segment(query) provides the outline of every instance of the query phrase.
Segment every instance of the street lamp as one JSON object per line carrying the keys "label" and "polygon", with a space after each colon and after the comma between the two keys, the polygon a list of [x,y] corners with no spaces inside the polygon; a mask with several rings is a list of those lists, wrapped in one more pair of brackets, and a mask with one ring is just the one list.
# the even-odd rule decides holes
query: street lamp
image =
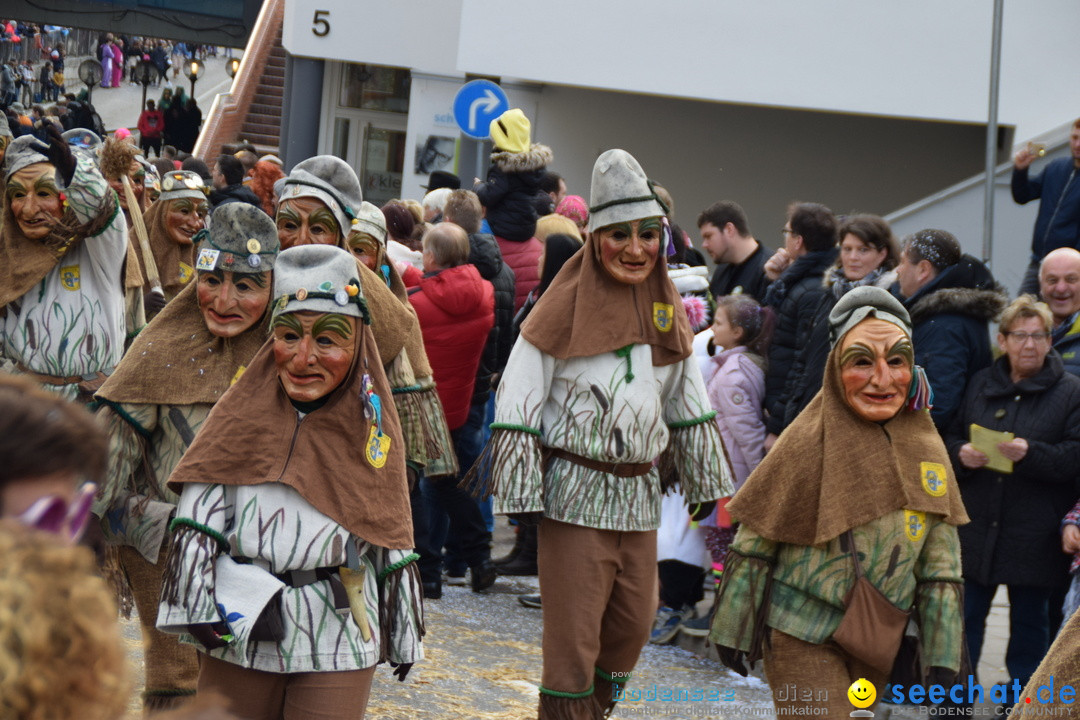
{"label": "street lamp", "polygon": [[237,73],[239,69],[240,63],[240,59],[236,58],[231,58],[227,61],[226,68],[227,73],[230,78],[234,78]]}
{"label": "street lamp", "polygon": [[101,82],[103,74],[103,69],[98,61],[91,59],[87,59],[82,62],[78,69],[78,74],[80,78],[87,86],[87,103],[91,102],[92,91],[94,86]]}
{"label": "street lamp", "polygon": [[191,98],[195,99],[195,86],[196,82],[203,74],[205,67],[203,62],[197,59],[193,59],[185,63],[185,74],[191,82]]}
{"label": "street lamp", "polygon": [[135,73],[137,81],[142,87],[142,103],[141,108],[145,109],[148,88],[157,73],[157,68],[154,63],[148,60],[140,60],[136,66]]}

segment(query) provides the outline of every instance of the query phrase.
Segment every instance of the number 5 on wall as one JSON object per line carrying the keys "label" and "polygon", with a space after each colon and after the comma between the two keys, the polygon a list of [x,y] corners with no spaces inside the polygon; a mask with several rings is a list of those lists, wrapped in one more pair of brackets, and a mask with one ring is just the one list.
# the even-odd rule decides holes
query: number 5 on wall
{"label": "number 5 on wall", "polygon": [[328,21],[329,14],[329,10],[315,10],[313,20],[312,31],[314,35],[321,37],[327,36],[330,31],[330,25]]}

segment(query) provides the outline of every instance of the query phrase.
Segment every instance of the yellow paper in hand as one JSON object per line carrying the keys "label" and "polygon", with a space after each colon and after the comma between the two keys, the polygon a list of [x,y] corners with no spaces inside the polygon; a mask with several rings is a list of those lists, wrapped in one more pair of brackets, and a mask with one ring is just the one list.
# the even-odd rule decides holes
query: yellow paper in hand
{"label": "yellow paper in hand", "polygon": [[986,468],[1006,474],[1011,474],[1013,470],[1013,462],[1004,456],[997,447],[999,443],[1012,441],[1015,437],[1014,433],[991,430],[973,423],[970,426],[970,441],[973,447],[986,455],[989,459]]}

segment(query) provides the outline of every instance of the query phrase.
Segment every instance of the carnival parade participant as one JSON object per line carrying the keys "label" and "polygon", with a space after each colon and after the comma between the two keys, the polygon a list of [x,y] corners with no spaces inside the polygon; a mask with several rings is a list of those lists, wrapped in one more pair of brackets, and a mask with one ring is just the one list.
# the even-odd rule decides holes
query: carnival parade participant
{"label": "carnival parade participant", "polygon": [[[543,294],[523,326],[499,387],[492,437],[488,449],[496,511],[526,523],[539,523],[539,570],[544,618],[542,679],[539,718],[601,718],[613,710],[619,687],[629,676],[649,635],[656,607],[656,531],[660,517],[661,478],[677,477],[686,498],[703,518],[717,499],[732,493],[731,478],[700,372],[691,353],[691,333],[679,296],[667,276],[665,210],[637,161],[623,150],[606,151],[593,168],[589,239]],[[661,455],[660,472],[652,463]]]}
{"label": "carnival parade participant", "polygon": [[[316,156],[297,164],[284,182],[277,215],[279,237],[283,248],[312,244],[330,244],[354,252],[361,246],[371,248],[362,238],[365,234],[381,243],[372,261],[378,272],[358,260],[358,272],[372,320],[371,328],[394,393],[393,399],[403,426],[411,485],[420,471],[431,477],[456,474],[458,468],[450,434],[436,389],[416,315],[408,301],[405,287],[394,263],[385,254],[385,246],[373,208],[364,206],[358,178],[350,166],[335,156]],[[438,579],[425,577],[425,584]]]}
{"label": "carnival parade participant", "polygon": [[[961,667],[963,594],[957,525],[967,521],[948,455],[929,415],[930,390],[920,367],[914,366],[910,319],[904,307],[884,289],[870,286],[853,289],[837,302],[829,317],[833,347],[828,359],[823,389],[783,435],[727,506],[740,527],[727,558],[710,636],[724,663],[741,674],[764,653],[765,671],[774,691],[789,684],[827,690],[827,700],[773,697],[779,714],[811,711],[839,718],[851,712],[846,689],[860,677],[881,688],[888,679],[912,609],[917,610],[926,682],[950,685]],[[865,633],[851,632],[862,620]]]}
{"label": "carnival parade participant", "polygon": [[200,433],[171,476],[169,486],[180,493],[157,627],[182,634],[201,649],[199,692],[218,692],[232,701],[232,710],[246,718],[363,718],[376,663],[391,661],[400,680],[422,656],[421,589],[413,555],[404,445],[389,386],[376,349],[355,260],[341,248],[313,246],[282,251],[275,264],[271,338],[212,411]]}
{"label": "carnival parade participant", "polygon": [[[214,406],[267,339],[272,273],[279,245],[274,222],[260,210],[245,204],[228,204],[215,212],[213,229],[201,232],[198,277],[142,333],[96,397],[103,406],[99,412],[111,435],[109,473],[94,507],[111,547],[109,568],[128,608],[133,600],[143,629],[146,676],[143,705],[149,710],[165,709],[195,693],[198,668],[196,652],[155,628],[164,564],[169,548],[168,526],[179,498],[165,484]],[[198,201],[197,197],[166,198],[165,203]]]}
{"label": "carnival parade participant", "polygon": [[70,399],[88,400],[121,358],[124,345],[124,298],[120,272],[127,247],[126,229],[113,194],[88,153],[74,153],[53,125],[47,125],[48,145],[27,134],[12,142],[6,152],[3,230],[0,234],[0,306],[5,312],[0,324],[0,344],[5,368],[24,373]]}
{"label": "carnival parade participant", "polygon": [[[170,301],[179,294],[194,276],[195,252],[193,237],[205,227],[208,214],[207,188],[197,173],[182,170],[169,173],[161,180],[162,193],[145,213],[145,222],[153,255],[166,301]],[[256,273],[260,268],[255,267],[247,269]]]}

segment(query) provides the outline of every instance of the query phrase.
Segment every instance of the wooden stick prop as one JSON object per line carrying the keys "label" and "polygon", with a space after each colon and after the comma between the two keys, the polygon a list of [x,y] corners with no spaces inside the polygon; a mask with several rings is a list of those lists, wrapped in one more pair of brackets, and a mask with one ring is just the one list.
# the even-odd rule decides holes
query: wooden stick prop
{"label": "wooden stick prop", "polygon": [[165,297],[161,285],[158,271],[149,242],[148,234],[144,223],[139,205],[129,177],[125,174],[121,176],[127,203],[141,251],[147,279],[151,287],[151,291]]}

